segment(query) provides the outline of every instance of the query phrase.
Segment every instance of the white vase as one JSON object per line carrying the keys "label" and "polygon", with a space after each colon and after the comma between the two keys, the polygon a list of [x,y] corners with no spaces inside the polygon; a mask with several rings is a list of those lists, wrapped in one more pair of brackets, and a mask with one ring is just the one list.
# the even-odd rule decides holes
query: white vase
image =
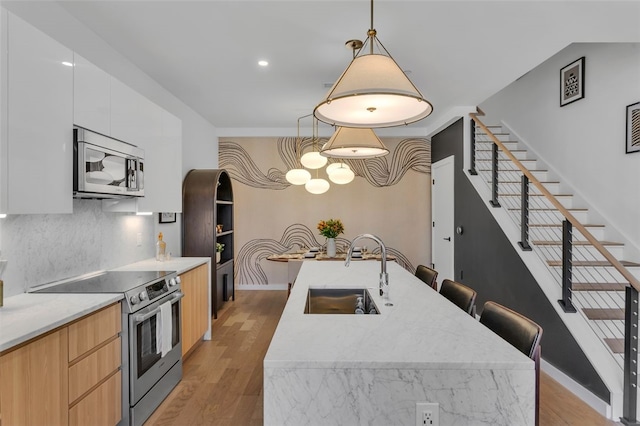
{"label": "white vase", "polygon": [[328,238],[327,241],[327,245],[326,249],[327,255],[328,257],[332,258],[336,256],[336,242],[334,238]]}
{"label": "white vase", "polygon": [[220,263],[221,259],[221,252],[216,252],[216,263]]}

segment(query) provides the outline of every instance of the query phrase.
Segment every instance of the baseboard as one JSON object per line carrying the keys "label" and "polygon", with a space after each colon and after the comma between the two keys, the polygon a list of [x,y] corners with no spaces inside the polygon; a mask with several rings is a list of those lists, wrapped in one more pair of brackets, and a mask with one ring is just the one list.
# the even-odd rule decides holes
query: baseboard
{"label": "baseboard", "polygon": [[543,371],[570,391],[588,405],[608,419],[612,419],[612,412],[611,405],[601,399],[561,371],[543,359],[541,361],[541,370]]}
{"label": "baseboard", "polygon": [[278,284],[258,285],[254,285],[256,284],[250,285],[245,285],[237,284],[235,288],[237,289],[235,290],[287,290],[289,286],[285,283],[286,284]]}

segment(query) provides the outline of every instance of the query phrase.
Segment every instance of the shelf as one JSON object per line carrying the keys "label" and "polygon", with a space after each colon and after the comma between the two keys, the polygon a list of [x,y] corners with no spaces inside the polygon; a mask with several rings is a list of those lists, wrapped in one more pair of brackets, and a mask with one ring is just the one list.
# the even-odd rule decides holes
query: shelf
{"label": "shelf", "polygon": [[233,261],[233,259],[229,259],[225,260],[223,259],[221,262],[216,264],[216,269],[220,269],[227,266],[227,264],[232,263]]}
{"label": "shelf", "polygon": [[231,205],[233,205],[233,201],[221,200],[216,200],[216,204]]}
{"label": "shelf", "polygon": [[224,231],[216,234],[217,237],[219,237],[231,234],[233,233],[233,230],[226,230],[228,231]]}

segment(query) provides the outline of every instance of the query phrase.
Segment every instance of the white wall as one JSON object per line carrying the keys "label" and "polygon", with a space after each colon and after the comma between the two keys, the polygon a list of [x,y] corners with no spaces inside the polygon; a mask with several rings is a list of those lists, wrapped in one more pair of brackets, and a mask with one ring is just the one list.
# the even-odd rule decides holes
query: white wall
{"label": "white wall", "polygon": [[[569,185],[571,193],[577,194],[594,214],[590,214],[589,222],[608,225],[611,233],[606,239],[624,240],[627,244],[625,255],[628,260],[640,260],[640,153],[625,154],[625,132],[626,106],[640,101],[640,44],[583,43],[570,45],[480,105],[487,116],[482,120],[488,124],[498,124],[501,120],[518,135],[558,176],[561,182]],[[559,69],[583,56],[585,57],[585,98],[563,107],[559,106]]]}
{"label": "white wall", "polygon": [[[159,231],[164,232],[167,249],[175,256],[181,254],[181,217],[173,224],[158,224],[158,215],[139,217],[128,214],[102,212],[99,202],[88,200],[75,200],[73,215],[23,215],[0,219],[0,240],[1,258],[9,261],[2,278],[5,282],[5,297],[16,294],[31,286],[97,270],[116,267],[153,256],[155,239]],[[182,163],[174,164],[185,173],[192,168],[216,168],[218,164],[218,143],[215,127],[148,76],[67,12],[60,4],[53,2],[2,2],[2,6],[43,31],[182,120]],[[137,233],[142,233],[143,243],[139,248],[136,244]]]}

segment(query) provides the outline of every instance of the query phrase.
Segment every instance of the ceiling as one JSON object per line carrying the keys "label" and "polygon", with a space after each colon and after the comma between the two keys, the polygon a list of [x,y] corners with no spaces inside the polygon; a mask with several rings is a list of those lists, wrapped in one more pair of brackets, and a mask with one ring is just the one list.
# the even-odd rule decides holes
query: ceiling
{"label": "ceiling", "polygon": [[[353,38],[364,40],[370,24],[370,2],[366,0],[334,1],[325,0],[253,1],[234,0],[168,1],[94,1],[59,1],[63,8],[93,30],[112,47],[219,129],[258,129],[295,127],[297,118],[310,113],[348,64],[353,54],[344,43]],[[477,105],[572,42],[629,41],[640,42],[640,1],[481,1],[377,0],[374,5],[374,26],[382,43],[423,94],[434,106],[434,113],[412,127],[426,128],[446,118],[452,108]],[[269,66],[263,69],[256,64],[261,59],[269,60]]]}

